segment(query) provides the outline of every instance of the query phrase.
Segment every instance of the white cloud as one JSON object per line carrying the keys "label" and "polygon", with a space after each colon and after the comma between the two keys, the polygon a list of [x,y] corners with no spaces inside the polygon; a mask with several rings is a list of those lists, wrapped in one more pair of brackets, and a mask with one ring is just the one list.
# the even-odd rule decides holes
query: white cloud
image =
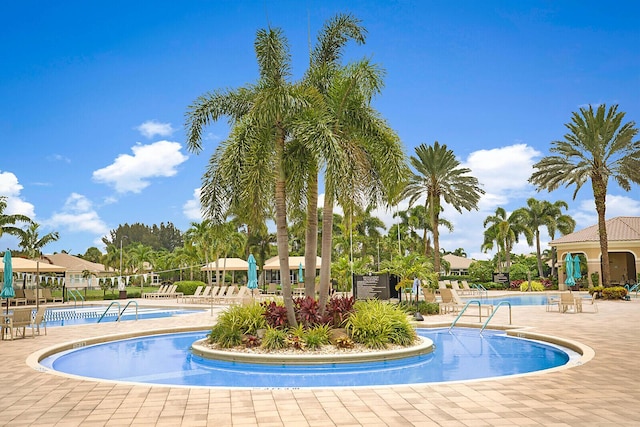
{"label": "white cloud", "polygon": [[135,128],[144,136],[149,139],[150,139],[156,136],[165,137],[171,136],[175,130],[172,127],[170,123],[161,123],[155,120],[148,120]]}
{"label": "white cloud", "polygon": [[93,172],[94,181],[113,186],[119,194],[129,192],[138,193],[151,184],[148,179],[156,177],[171,177],[177,173],[176,167],[186,161],[188,157],[180,152],[181,146],[178,142],[160,141],[147,145],[137,145],[132,147],[133,155],[123,154],[119,155],[111,165]]}
{"label": "white cloud", "polygon": [[0,195],[6,196],[6,200],[7,206],[4,213],[10,215],[17,214],[25,215],[33,220],[35,219],[35,209],[34,205],[22,199],[20,195],[23,187],[19,182],[17,177],[14,173],[5,171],[6,172],[0,172]]}
{"label": "white cloud", "polygon": [[58,154],[55,154],[47,156],[47,160],[57,162],[63,162],[69,164],[71,163],[71,161],[68,157]]}
{"label": "white cloud", "polygon": [[183,212],[186,217],[190,220],[199,222],[202,221],[201,207],[200,200],[200,195],[201,189],[199,188],[195,188],[193,194],[193,198],[187,201],[183,206]]}
{"label": "white cloud", "polygon": [[61,212],[54,213],[50,219],[45,223],[53,228],[61,228],[71,232],[90,232],[101,236],[106,234],[110,230],[100,218],[98,214],[93,208],[91,201],[84,196],[77,193],[72,193],[66,200]]}

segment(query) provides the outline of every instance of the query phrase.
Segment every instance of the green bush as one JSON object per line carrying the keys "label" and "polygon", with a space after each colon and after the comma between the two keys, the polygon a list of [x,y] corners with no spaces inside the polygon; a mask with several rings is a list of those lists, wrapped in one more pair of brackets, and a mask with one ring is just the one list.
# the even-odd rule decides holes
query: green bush
{"label": "green bush", "polygon": [[[541,282],[537,281],[531,281],[531,290],[536,292],[540,292],[545,291],[545,287]],[[520,284],[520,291],[524,292],[528,291],[529,287],[529,281],[525,281]]]}
{"label": "green bush", "polygon": [[520,263],[512,264],[509,271],[510,280],[528,280],[529,272],[530,274],[529,268],[527,265]]}
{"label": "green bush", "polygon": [[469,271],[469,276],[472,282],[488,282],[492,280],[492,276],[494,269],[493,263],[489,261],[474,261],[470,264]]}
{"label": "green bush", "polygon": [[593,287],[598,287],[599,285],[600,280],[599,279],[599,273],[597,272],[593,272],[590,276],[591,278],[591,282]]}
{"label": "green bush", "polygon": [[330,327],[327,325],[318,325],[314,327],[305,331],[301,338],[304,341],[305,347],[311,350],[317,349],[329,343],[329,333]]}
{"label": "green bush", "polygon": [[287,347],[287,332],[282,329],[277,329],[270,326],[267,326],[264,336],[262,340],[262,347],[269,350],[275,350],[282,349]]}
{"label": "green bush", "polygon": [[[439,303],[430,303],[423,301],[419,301],[418,304],[417,311],[423,315],[432,315],[439,314]],[[415,302],[401,302],[397,305],[408,314],[414,314],[416,311],[416,306]]]}
{"label": "green bush", "polygon": [[416,337],[416,333],[407,314],[401,307],[376,300],[369,300],[365,301],[358,301],[355,305],[355,311],[349,318],[345,327],[355,342],[360,343],[370,348],[385,348],[389,343],[406,345],[414,341]]}
{"label": "green bush", "polygon": [[624,298],[627,294],[627,290],[623,287],[619,286],[615,286],[613,287],[608,287],[603,289],[602,291],[602,295],[603,299],[617,300],[620,299]]}
{"label": "green bush", "polygon": [[264,308],[259,304],[256,303],[244,306],[239,305],[230,307],[225,311],[219,315],[217,323],[213,328],[209,336],[211,342],[217,343],[222,347],[226,348],[238,345],[242,342],[243,335],[256,335],[259,329],[265,329],[267,326],[265,318],[263,316]]}
{"label": "green bush", "polygon": [[198,286],[206,286],[205,282],[199,281],[178,281],[173,284],[177,285],[176,292],[181,292],[185,295],[193,295]]}

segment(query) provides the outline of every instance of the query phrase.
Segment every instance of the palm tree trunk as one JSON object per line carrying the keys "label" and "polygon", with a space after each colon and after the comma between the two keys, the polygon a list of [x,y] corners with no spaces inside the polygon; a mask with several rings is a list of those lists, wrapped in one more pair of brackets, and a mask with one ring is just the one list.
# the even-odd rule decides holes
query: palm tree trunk
{"label": "palm tree trunk", "polygon": [[536,237],[536,247],[537,261],[539,276],[541,278],[543,278],[543,268],[541,252],[540,243],[540,234],[538,229],[535,233]]}
{"label": "palm tree trunk", "polygon": [[602,285],[606,286],[610,284],[610,270],[608,248],[608,242],[605,213],[606,209],[606,184],[600,176],[592,176],[591,180],[598,219],[598,225],[601,254]]}
{"label": "palm tree trunk", "polygon": [[432,229],[433,236],[434,254],[434,272],[439,275],[441,270],[440,255],[439,238],[439,234],[438,227],[440,206],[439,203],[439,195],[437,200],[435,196],[431,196],[430,208],[430,212]]}
{"label": "palm tree trunk", "polygon": [[287,319],[290,326],[295,327],[297,326],[293,304],[289,265],[288,236],[286,213],[286,178],[283,165],[284,147],[285,142],[284,131],[278,128],[276,138],[276,152],[277,175],[275,185],[276,227],[276,232],[278,253],[282,288],[284,301],[287,312]]}
{"label": "palm tree trunk", "polygon": [[329,292],[332,252],[332,239],[333,217],[333,188],[329,183],[325,183],[325,195],[323,208],[322,229],[321,259],[320,280],[320,286],[319,305],[322,315],[324,315]]}
{"label": "palm tree trunk", "polygon": [[315,297],[316,260],[317,255],[318,225],[318,216],[317,212],[318,198],[318,180],[317,169],[314,165],[309,172],[307,210],[307,224],[305,238],[305,269],[304,273],[305,295]]}

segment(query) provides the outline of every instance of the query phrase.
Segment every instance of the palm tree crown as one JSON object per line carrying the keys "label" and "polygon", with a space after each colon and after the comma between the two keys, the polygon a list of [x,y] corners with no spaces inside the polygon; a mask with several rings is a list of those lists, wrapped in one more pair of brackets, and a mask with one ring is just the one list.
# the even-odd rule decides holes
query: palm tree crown
{"label": "palm tree crown", "polygon": [[416,156],[411,156],[410,162],[417,172],[413,172],[404,191],[405,197],[409,197],[409,205],[413,204],[419,198],[425,196],[425,206],[429,211],[431,227],[434,241],[434,268],[436,272],[440,272],[440,255],[438,227],[442,201],[454,207],[458,212],[462,213],[462,209],[468,210],[477,209],[480,198],[485,192],[480,186],[477,178],[469,175],[471,169],[461,167],[452,150],[448,149],[446,144],[441,145],[436,141],[431,147],[423,144],[416,148]]}

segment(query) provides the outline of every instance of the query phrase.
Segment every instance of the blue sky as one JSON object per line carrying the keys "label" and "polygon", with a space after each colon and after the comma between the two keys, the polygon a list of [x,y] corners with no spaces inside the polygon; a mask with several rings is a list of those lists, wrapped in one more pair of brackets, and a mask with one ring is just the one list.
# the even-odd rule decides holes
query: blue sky
{"label": "blue sky", "polygon": [[[7,213],[25,213],[41,224],[42,232],[59,231],[60,240],[45,247],[45,252],[84,253],[89,246],[101,246],[100,238],[120,224],[140,222],[150,225],[171,222],[183,231],[199,219],[196,194],[208,157],[229,131],[224,120],[207,128],[204,154],[196,155],[186,152],[183,124],[186,107],[198,96],[212,89],[237,87],[257,80],[253,43],[257,29],[270,25],[283,28],[291,47],[294,77],[299,79],[308,63],[308,35],[313,41],[324,21],[339,12],[349,12],[361,19],[369,34],[365,46],[349,45],[344,61],[368,57],[386,69],[386,87],[374,103],[400,136],[409,156],[418,144],[446,143],[482,183],[487,193],[476,212],[460,214],[447,207],[443,215],[455,225],[454,233],[442,232],[440,246],[452,250],[462,246],[474,258],[488,257],[480,252],[484,219],[500,205],[509,211],[525,206],[527,197],[567,201],[580,229],[596,222],[590,186],[585,186],[573,202],[571,190],[537,193],[527,182],[535,162],[548,153],[551,141],[561,139],[572,112],[589,104],[618,104],[628,120],[640,122],[640,31],[637,26],[640,4],[634,1],[336,1],[302,0],[150,2],[46,2],[40,1],[0,2],[0,195],[8,196]],[[640,191],[637,185],[628,194],[611,183],[607,216],[640,215]],[[0,238],[0,248],[17,249],[17,240],[7,235]],[[391,225],[391,213],[382,211],[378,215]],[[527,245],[517,245],[516,252],[531,252]]]}

